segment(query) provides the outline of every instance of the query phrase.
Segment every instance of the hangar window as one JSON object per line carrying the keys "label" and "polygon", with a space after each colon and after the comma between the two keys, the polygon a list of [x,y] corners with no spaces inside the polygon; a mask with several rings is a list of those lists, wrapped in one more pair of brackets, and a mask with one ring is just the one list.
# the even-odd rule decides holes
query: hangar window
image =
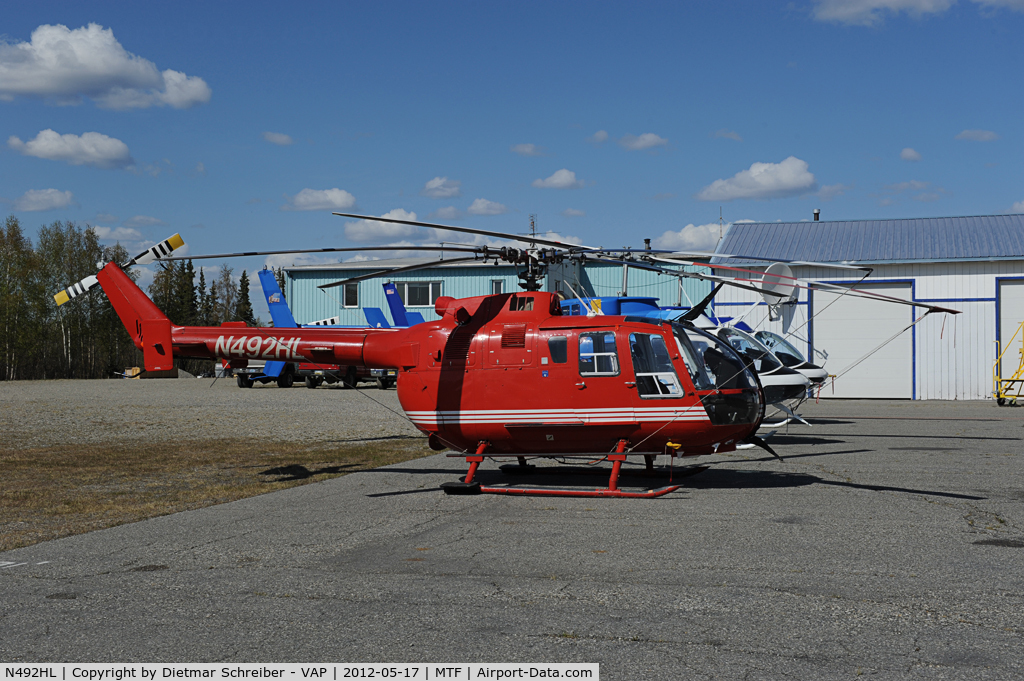
{"label": "hangar window", "polygon": [[442,282],[396,282],[396,287],[401,300],[407,307],[418,307],[433,306],[437,299],[441,296]]}
{"label": "hangar window", "polygon": [[343,299],[344,303],[344,307],[349,308],[359,307],[358,292],[358,283],[349,283],[344,285],[344,295]]}

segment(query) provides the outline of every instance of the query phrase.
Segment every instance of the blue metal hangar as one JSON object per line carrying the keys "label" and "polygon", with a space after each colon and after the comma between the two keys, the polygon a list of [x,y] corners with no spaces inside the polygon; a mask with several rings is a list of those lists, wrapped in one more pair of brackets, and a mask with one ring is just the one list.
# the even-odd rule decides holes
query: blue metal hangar
{"label": "blue metal hangar", "polygon": [[[985,216],[884,220],[732,224],[715,252],[750,255],[744,265],[762,271],[767,264],[762,258],[865,265],[875,269],[863,282],[853,271],[793,265],[796,277],[844,285],[902,299],[930,303],[962,311],[957,315],[933,313],[919,320],[925,309],[802,289],[792,302],[780,304],[773,315],[757,294],[727,287],[716,297],[717,313],[734,317],[744,313],[749,325],[789,334],[789,339],[837,378],[824,386],[821,397],[935,399],[984,399],[992,397],[993,371],[998,347],[1005,348],[1024,319],[1024,215]],[[1003,356],[1002,374],[1009,377],[1020,364],[1020,333]],[[712,264],[735,265],[737,261],[713,257]]]}
{"label": "blue metal hangar", "polygon": [[[321,285],[379,271],[431,262],[430,257],[394,260],[376,260],[286,267],[286,296],[297,322],[302,324],[339,315],[341,325],[366,325],[363,308],[372,307],[388,310],[382,285],[389,281],[394,282],[407,309],[421,313],[426,321],[438,319],[432,306],[441,295],[459,298],[520,291],[518,275],[521,270],[510,264],[459,263],[437,266],[411,272],[383,274],[360,282],[327,289],[318,289]],[[613,264],[587,262],[583,264],[565,262],[560,265],[550,266],[542,284],[542,290],[563,293],[568,297],[616,296],[621,294],[659,298],[662,305],[688,305],[699,301],[711,291],[711,284],[695,279],[680,279],[673,276],[623,267]],[[704,268],[688,267],[684,269],[708,271]]]}

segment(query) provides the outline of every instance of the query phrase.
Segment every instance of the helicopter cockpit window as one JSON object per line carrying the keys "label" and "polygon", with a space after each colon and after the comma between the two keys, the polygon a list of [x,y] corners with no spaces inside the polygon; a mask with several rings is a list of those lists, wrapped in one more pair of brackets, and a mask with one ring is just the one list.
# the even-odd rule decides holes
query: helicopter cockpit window
{"label": "helicopter cockpit window", "polygon": [[510,304],[509,311],[532,311],[534,303],[534,296],[527,296],[513,295],[510,300]]}
{"label": "helicopter cockpit window", "polygon": [[759,331],[754,334],[755,338],[768,348],[787,366],[795,366],[803,363],[807,361],[801,352],[794,346],[781,336],[772,332],[763,331]]}
{"label": "helicopter cockpit window", "polygon": [[690,345],[699,359],[697,365],[700,369],[696,375],[703,373],[706,377],[699,383],[695,378],[694,383],[698,390],[705,389],[716,389],[720,390],[754,388],[758,385],[757,380],[732,347],[721,339],[694,327],[675,324],[673,331],[682,346]]}
{"label": "helicopter cockpit window", "polygon": [[553,336],[548,338],[548,346],[552,362],[558,364],[567,363],[567,337],[563,336]]}
{"label": "helicopter cockpit window", "polygon": [[614,376],[619,374],[619,366],[614,333],[609,331],[581,333],[579,339],[579,372],[581,376],[592,375],[598,376],[603,375]]}
{"label": "helicopter cockpit window", "polygon": [[630,349],[636,378],[636,385],[640,396],[646,398],[679,397],[684,394],[675,371],[664,339],[661,335],[636,333],[629,336]]}
{"label": "helicopter cockpit window", "polygon": [[719,332],[719,336],[728,342],[747,362],[753,366],[754,370],[761,373],[775,370],[782,366],[778,359],[772,355],[771,351],[754,338],[740,330],[734,328],[724,327]]}

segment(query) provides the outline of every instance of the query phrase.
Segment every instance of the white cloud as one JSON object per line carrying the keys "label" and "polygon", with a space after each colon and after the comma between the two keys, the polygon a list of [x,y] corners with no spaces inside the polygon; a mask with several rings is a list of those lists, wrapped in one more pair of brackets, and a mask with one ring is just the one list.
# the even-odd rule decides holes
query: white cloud
{"label": "white cloud", "polygon": [[900,154],[900,157],[902,160],[914,162],[920,161],[922,157],[920,153],[913,149],[908,147],[903,149]]}
{"label": "white cloud", "polygon": [[204,163],[198,162],[193,171],[193,174],[199,176],[206,176],[206,171]]}
{"label": "white cloud", "polygon": [[125,227],[133,229],[139,227],[167,226],[167,223],[157,218],[144,215],[137,215],[121,223]]}
{"label": "white cloud", "polygon": [[532,184],[533,187],[541,188],[568,189],[579,188],[583,186],[583,182],[578,180],[574,172],[567,169],[562,169],[557,171],[546,179],[536,179]]}
{"label": "white cloud", "polygon": [[306,188],[293,197],[289,197],[289,203],[283,206],[280,210],[303,211],[328,210],[345,210],[355,205],[355,197],[347,191],[337,188],[318,190]]}
{"label": "white cloud", "polygon": [[585,211],[576,209],[569,208],[560,213],[565,217],[583,217],[586,215]]}
{"label": "white cloud", "polygon": [[29,190],[21,197],[15,200],[14,207],[16,211],[32,212],[53,210],[66,207],[73,202],[73,194],[69,191],[62,191],[51,188],[40,190]]}
{"label": "white cloud", "polygon": [[461,195],[461,181],[455,180],[450,180],[446,177],[436,177],[426,183],[420,194],[432,198],[453,198]]}
{"label": "white cloud", "polygon": [[777,164],[769,163],[754,163],[748,170],[740,171],[730,179],[720,179],[705,187],[694,197],[703,201],[728,201],[736,199],[767,199],[794,196],[812,192],[818,188],[813,174],[809,172],[807,163],[795,157],[791,156]]}
{"label": "white cloud", "polygon": [[292,137],[286,134],[267,131],[262,133],[262,138],[266,141],[273,144],[281,146],[287,146],[293,144],[294,141]]}
{"label": "white cloud", "polygon": [[955,139],[962,140],[982,142],[994,141],[999,139],[999,135],[992,131],[976,129],[966,129],[955,136]]}
{"label": "white cloud", "polygon": [[885,11],[892,14],[906,13],[917,20],[928,14],[939,14],[945,12],[956,0],[816,0],[813,12],[815,19],[835,23],[863,26],[874,26],[883,23]]}
{"label": "white cloud", "polygon": [[482,198],[477,198],[470,206],[467,210],[468,213],[475,215],[499,215],[509,211],[505,205],[487,200]]}
{"label": "white cloud", "polygon": [[101,240],[132,241],[138,241],[143,239],[142,234],[134,229],[123,227],[114,228],[99,226],[94,226],[93,229],[97,235]]}
{"label": "white cloud", "polygon": [[541,147],[531,143],[513,145],[510,149],[511,151],[522,156],[544,156],[545,150]]}
{"label": "white cloud", "polygon": [[644,150],[651,149],[658,146],[667,146],[668,140],[652,133],[645,133],[638,136],[627,134],[619,140],[619,145],[628,150]]}
{"label": "white cloud", "polygon": [[117,222],[120,218],[117,216],[112,214],[99,212],[96,216],[96,220],[100,222]]}
{"label": "white cloud", "polygon": [[101,168],[124,168],[134,163],[126,144],[120,140],[95,132],[87,132],[80,136],[72,134],[61,135],[51,129],[42,130],[34,139],[24,142],[16,136],[9,137],[7,143],[10,148],[24,155],[53,160],[64,161],[72,165],[88,165]]}
{"label": "white cloud", "polygon": [[718,129],[714,134],[714,138],[722,138],[731,139],[739,142],[743,142],[741,136],[737,133],[733,131],[725,129]]}
{"label": "white cloud", "polygon": [[1016,213],[1024,213],[1024,200],[1015,202],[1011,208],[1011,212]]}
{"label": "white cloud", "polygon": [[[346,223],[344,230],[346,238],[355,241],[367,242],[409,238],[421,233],[419,227],[414,226],[366,220]],[[394,209],[382,215],[381,217],[417,221],[416,213],[406,211],[402,209]]]}
{"label": "white cloud", "polygon": [[608,140],[609,134],[604,130],[598,130],[595,134],[588,138],[588,141],[594,144],[599,144],[603,143]]}
{"label": "white cloud", "polygon": [[0,43],[0,99],[9,101],[18,96],[41,98],[62,105],[79,104],[84,96],[90,98],[103,108],[126,109],[168,105],[181,109],[209,101],[212,92],[203,79],[169,69],[160,72],[154,63],[126,51],[114,37],[112,30],[91,22],[88,26],[72,30],[62,25],[41,25],[32,32],[30,42]]}
{"label": "white cloud", "polygon": [[463,218],[464,214],[460,210],[453,206],[446,206],[438,209],[428,215],[428,219],[434,219],[448,221],[455,221]]}
{"label": "white cloud", "polygon": [[552,231],[548,231],[539,235],[540,237],[548,240],[560,242],[573,245],[582,245],[583,242],[581,238],[570,235],[561,235],[560,233]]}
{"label": "white cloud", "polygon": [[680,251],[711,251],[718,244],[721,229],[718,222],[701,225],[688,224],[679,231],[665,231],[661,236],[654,239],[652,245],[657,249]]}

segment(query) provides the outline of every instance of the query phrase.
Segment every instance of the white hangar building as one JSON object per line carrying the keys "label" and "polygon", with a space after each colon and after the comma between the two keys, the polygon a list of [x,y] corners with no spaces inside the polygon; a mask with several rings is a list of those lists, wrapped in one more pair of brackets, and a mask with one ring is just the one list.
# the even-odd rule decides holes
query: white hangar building
{"label": "white hangar building", "polygon": [[[716,312],[722,316],[744,316],[748,324],[783,333],[838,378],[822,390],[821,397],[973,400],[991,398],[997,346],[1004,347],[1024,320],[1024,214],[968,217],[785,223],[741,223],[730,226],[715,253],[751,256],[742,260],[714,258],[711,263],[763,270],[767,263],[759,258],[864,265],[874,270],[863,282],[856,271],[801,265],[792,266],[796,277],[853,286],[875,293],[959,310],[961,314],[931,313],[914,324],[926,309],[801,289],[795,301],[781,305],[779,320],[769,320],[768,306],[752,292],[726,287],[716,297]],[[1007,377],[1020,365],[1020,334],[1003,356],[1002,376]],[[736,274],[722,268],[720,275]]]}

